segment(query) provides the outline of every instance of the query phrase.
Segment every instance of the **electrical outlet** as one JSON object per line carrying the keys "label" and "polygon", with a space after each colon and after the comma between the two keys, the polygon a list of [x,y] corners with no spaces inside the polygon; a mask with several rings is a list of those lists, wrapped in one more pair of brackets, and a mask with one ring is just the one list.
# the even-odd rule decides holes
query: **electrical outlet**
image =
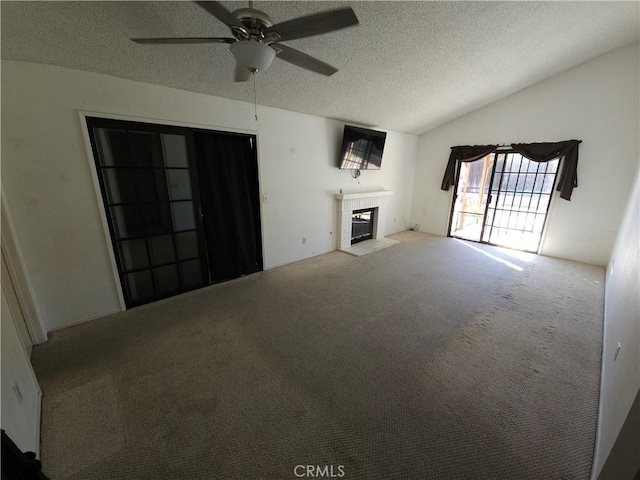
{"label": "electrical outlet", "polygon": [[306,244],[307,240],[306,237],[302,237],[302,244]]}
{"label": "electrical outlet", "polygon": [[16,396],[19,403],[22,404],[22,394],[18,385],[17,381],[14,381],[12,388],[13,391]]}

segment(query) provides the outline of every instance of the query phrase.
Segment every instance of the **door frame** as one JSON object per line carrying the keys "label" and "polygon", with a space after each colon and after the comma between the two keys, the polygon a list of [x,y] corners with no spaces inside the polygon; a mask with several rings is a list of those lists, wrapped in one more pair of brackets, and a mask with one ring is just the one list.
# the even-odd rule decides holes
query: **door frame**
{"label": "door frame", "polygon": [[15,230],[11,214],[5,196],[3,188],[0,197],[1,219],[1,248],[6,264],[8,273],[11,281],[30,337],[33,344],[40,344],[48,341],[47,333],[40,310],[36,301],[33,287],[28,275],[21,249],[15,235]]}
{"label": "door frame", "polygon": [[[109,223],[104,206],[103,196],[93,151],[87,118],[92,117],[108,120],[114,120],[171,127],[180,127],[195,130],[250,135],[255,136],[256,146],[256,157],[258,169],[258,199],[263,199],[263,176],[260,151],[260,136],[258,131],[207,124],[202,124],[170,120],[110,113],[96,111],[78,110],[81,132],[84,141],[87,161],[91,175],[95,197],[95,204],[102,226],[104,243],[108,255],[113,285],[116,292],[120,308],[100,316],[127,310],[114,248],[111,238]],[[260,201],[260,219],[263,266],[267,264],[265,247],[264,202]]]}

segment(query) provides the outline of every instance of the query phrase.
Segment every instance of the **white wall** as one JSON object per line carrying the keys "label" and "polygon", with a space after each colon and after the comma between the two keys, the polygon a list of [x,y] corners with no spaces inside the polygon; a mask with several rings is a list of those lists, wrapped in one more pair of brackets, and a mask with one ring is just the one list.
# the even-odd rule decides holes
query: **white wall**
{"label": "white wall", "polygon": [[261,195],[268,197],[268,203],[263,203],[263,234],[265,269],[335,250],[336,246],[337,208],[333,195],[343,188],[346,192],[381,188],[393,190],[387,222],[387,235],[402,230],[409,215],[417,145],[417,136],[388,132],[381,171],[364,171],[359,184],[346,172],[336,168],[344,123],[321,118],[258,106],[259,121],[255,123],[252,104],[213,97],[96,74],[37,64],[2,61],[2,179],[7,202],[12,212],[16,235],[45,325],[49,330],[118,311],[120,307],[100,215],[102,207],[96,196],[79,111],[93,112],[97,115],[129,116],[137,120],[256,133],[258,138]]}
{"label": "white wall", "polygon": [[[34,451],[39,457],[40,392],[39,387],[26,352],[19,336],[15,318],[10,308],[5,289],[10,288],[10,283],[3,278],[3,283],[1,291],[0,333],[1,361],[1,426],[22,451]],[[14,388],[18,388],[20,399]]]}
{"label": "white wall", "polygon": [[[599,413],[599,424],[592,478],[597,478],[615,442],[628,414],[640,387],[640,225],[640,172],[635,175],[635,184],[619,229],[612,255],[607,270],[605,290],[605,314],[603,356]],[[619,342],[621,346],[617,359],[614,360]]]}
{"label": "white wall", "polygon": [[[592,60],[428,132],[420,137],[411,218],[424,231],[446,236],[452,193],[439,190],[451,147],[459,145],[541,142],[583,139],[579,152],[578,184],[569,203],[554,194],[548,219],[548,227],[541,254],[605,266],[608,261],[632,182],[639,155],[639,49],[636,43]],[[486,67],[495,69],[495,74],[500,75],[500,65]]]}

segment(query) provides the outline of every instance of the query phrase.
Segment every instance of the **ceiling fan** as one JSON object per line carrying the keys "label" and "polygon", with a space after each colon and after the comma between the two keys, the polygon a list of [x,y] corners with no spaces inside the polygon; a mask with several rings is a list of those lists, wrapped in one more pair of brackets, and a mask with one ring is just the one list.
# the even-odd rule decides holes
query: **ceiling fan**
{"label": "ceiling fan", "polygon": [[249,81],[251,74],[267,69],[276,57],[295,65],[328,76],[334,75],[337,69],[313,57],[278,42],[300,39],[345,28],[359,23],[354,11],[348,7],[323,12],[285,21],[275,25],[266,13],[253,8],[253,2],[249,1],[249,8],[243,8],[230,12],[221,3],[214,1],[195,1],[198,5],[229,27],[233,37],[159,38],[132,38],[131,40],[140,44],[181,44],[220,43],[229,44],[231,52],[236,59],[235,82]]}

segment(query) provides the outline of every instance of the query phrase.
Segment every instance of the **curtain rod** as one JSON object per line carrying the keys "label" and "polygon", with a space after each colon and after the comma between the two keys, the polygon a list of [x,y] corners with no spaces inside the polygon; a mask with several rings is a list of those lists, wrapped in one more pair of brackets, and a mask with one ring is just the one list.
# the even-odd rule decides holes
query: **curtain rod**
{"label": "curtain rod", "polygon": [[[511,142],[513,143],[505,144],[501,144],[497,145],[498,148],[505,147],[511,147],[512,144],[518,144],[515,142]],[[582,143],[582,140],[568,140],[571,141],[575,141],[579,144]],[[550,143],[563,143],[561,142],[547,142]],[[535,143],[537,142],[532,142]]]}
{"label": "curtain rod", "polygon": [[[510,148],[513,143],[508,143],[510,144],[501,144],[497,145],[497,148],[509,147]],[[470,145],[466,145],[462,146],[458,145],[458,146],[449,147],[452,149],[456,148],[460,148],[471,147]],[[563,143],[561,142],[531,142],[534,143]],[[567,140],[569,141],[575,141],[579,144],[582,143],[582,140],[573,140]]]}

